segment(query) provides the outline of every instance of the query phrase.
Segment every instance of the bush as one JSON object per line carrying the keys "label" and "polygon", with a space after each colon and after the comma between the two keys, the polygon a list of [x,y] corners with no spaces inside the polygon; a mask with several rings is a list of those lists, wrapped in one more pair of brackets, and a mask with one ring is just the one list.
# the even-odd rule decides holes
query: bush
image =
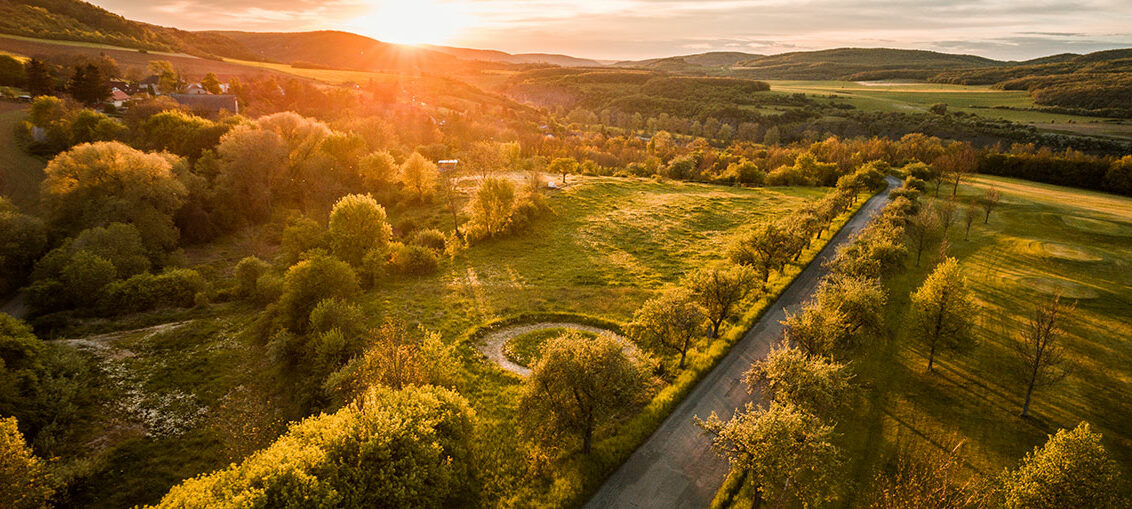
{"label": "bush", "polygon": [[438,252],[445,252],[446,243],[446,239],[443,233],[435,229],[428,229],[415,232],[411,237],[410,244],[428,248]]}
{"label": "bush", "polygon": [[306,332],[311,312],[320,301],[330,298],[349,298],[357,295],[360,291],[357,275],[347,263],[328,255],[317,254],[290,267],[284,277],[281,294],[279,298],[279,325],[299,333]]}
{"label": "bush", "polygon": [[322,333],[337,329],[349,339],[355,338],[363,332],[365,320],[361,310],[358,306],[337,298],[331,298],[320,301],[310,313],[310,330],[315,333]]}
{"label": "bush", "polygon": [[104,308],[107,313],[126,313],[147,311],[164,307],[178,307],[189,308],[198,304],[197,295],[207,289],[204,279],[197,271],[189,269],[172,269],[158,275],[143,273],[122,281],[111,283],[105,291]]}
{"label": "bush", "polygon": [[388,243],[392,234],[392,229],[388,222],[385,209],[368,195],[351,194],[343,197],[335,204],[330,215],[327,233],[330,243],[335,255],[356,267],[361,265],[364,257],[371,250],[383,250]]}
{"label": "bush", "polygon": [[399,273],[411,275],[426,275],[436,271],[439,264],[438,256],[434,251],[417,245],[407,245],[396,243],[391,246],[390,255],[390,265]]}
{"label": "bush", "polygon": [[253,255],[241,260],[235,267],[235,279],[236,293],[240,298],[249,299],[257,296],[257,284],[259,280],[267,271],[271,266]]}

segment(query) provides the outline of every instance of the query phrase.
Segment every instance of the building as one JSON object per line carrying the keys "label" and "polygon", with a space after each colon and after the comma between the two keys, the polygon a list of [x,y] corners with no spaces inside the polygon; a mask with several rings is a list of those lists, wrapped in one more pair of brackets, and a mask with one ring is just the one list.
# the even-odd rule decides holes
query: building
{"label": "building", "polygon": [[168,94],[169,97],[193,111],[212,115],[216,115],[223,111],[233,114],[239,114],[238,100],[235,95],[191,94]]}
{"label": "building", "polygon": [[458,160],[454,159],[448,160],[441,160],[437,161],[438,170],[442,172],[447,172],[454,171],[458,164]]}
{"label": "building", "polygon": [[132,99],[132,98],[129,94],[118,88],[113,88],[110,96],[108,100],[113,105],[117,108],[121,108],[125,103]]}
{"label": "building", "polygon": [[207,95],[211,93],[203,87],[204,86],[199,83],[194,83],[187,86],[184,92],[185,94],[194,95]]}

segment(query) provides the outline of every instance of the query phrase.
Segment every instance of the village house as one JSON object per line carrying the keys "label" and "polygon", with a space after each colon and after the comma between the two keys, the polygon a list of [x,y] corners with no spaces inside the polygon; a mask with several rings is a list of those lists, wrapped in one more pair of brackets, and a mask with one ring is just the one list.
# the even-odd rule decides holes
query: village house
{"label": "village house", "polygon": [[239,114],[239,108],[237,96],[224,94],[219,95],[209,94],[168,94],[168,97],[187,107],[194,112],[204,113],[213,116],[225,111],[231,114]]}

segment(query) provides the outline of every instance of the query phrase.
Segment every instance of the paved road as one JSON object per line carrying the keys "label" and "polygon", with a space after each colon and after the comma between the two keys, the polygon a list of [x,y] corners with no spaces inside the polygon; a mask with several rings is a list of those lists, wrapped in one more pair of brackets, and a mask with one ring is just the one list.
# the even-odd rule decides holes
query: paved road
{"label": "paved road", "polygon": [[[765,356],[782,334],[782,322],[787,309],[793,311],[814,292],[825,271],[821,264],[834,255],[836,247],[844,243],[886,204],[887,191],[870,199],[794,281],[765,314],[697,386],[661,425],[604,484],[585,506],[592,509],[654,507],[707,508],[728,472],[727,462],[712,452],[708,435],[694,423],[693,416],[704,418],[715,412],[723,418],[729,418],[734,411],[752,400],[740,378],[754,361]],[[890,177],[888,191],[900,183]]]}

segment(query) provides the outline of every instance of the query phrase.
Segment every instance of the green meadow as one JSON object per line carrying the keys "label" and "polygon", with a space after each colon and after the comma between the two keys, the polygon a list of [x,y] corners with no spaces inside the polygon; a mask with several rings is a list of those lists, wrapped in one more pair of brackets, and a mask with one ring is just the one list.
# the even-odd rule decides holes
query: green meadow
{"label": "green meadow", "polygon": [[[908,311],[910,293],[922,282],[936,257],[933,246],[918,269],[910,260],[909,270],[890,281],[887,320],[891,334],[868,349],[863,358],[855,362],[866,395],[853,416],[839,424],[855,481],[865,485],[896,444],[909,444],[928,454],[938,454],[959,444],[966,472],[988,478],[1011,466],[1053,432],[1087,421],[1103,434],[1106,446],[1129,474],[1132,470],[1132,400],[1132,255],[1132,198],[1009,179],[979,176],[959,188],[960,200],[972,199],[992,185],[1002,193],[1002,202],[984,226],[981,214],[965,242],[962,221],[950,229],[948,254],[958,258],[977,297],[979,315],[972,317],[979,342],[970,352],[937,355],[935,374],[926,373],[926,350],[910,338],[902,324]],[[1019,417],[1026,387],[1013,373],[1012,346],[1036,304],[1057,295],[1078,306],[1066,324],[1065,348],[1073,366],[1070,376],[1059,385],[1036,389],[1029,418]]]}

